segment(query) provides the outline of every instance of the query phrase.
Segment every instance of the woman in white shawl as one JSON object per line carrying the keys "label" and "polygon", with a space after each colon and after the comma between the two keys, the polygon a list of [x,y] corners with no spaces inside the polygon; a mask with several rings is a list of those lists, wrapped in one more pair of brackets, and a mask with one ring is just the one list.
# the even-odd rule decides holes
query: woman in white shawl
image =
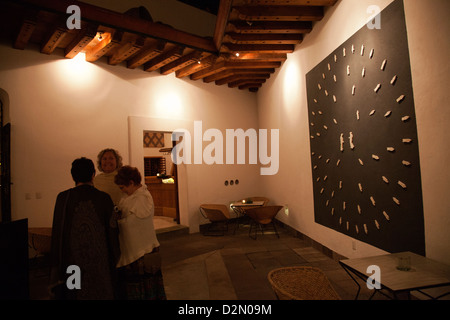
{"label": "woman in white shawl", "polygon": [[137,168],[126,166],[122,166],[115,177],[115,182],[125,195],[120,201],[118,205],[120,212],[120,217],[118,221],[119,229],[119,237],[121,252],[121,256],[117,265],[121,274],[123,291],[127,299],[146,299],[157,300],[166,298],[163,284],[163,280],[160,266],[159,243],[157,239],[153,223],[154,209],[154,204],[153,199],[145,184],[141,184],[142,177]]}

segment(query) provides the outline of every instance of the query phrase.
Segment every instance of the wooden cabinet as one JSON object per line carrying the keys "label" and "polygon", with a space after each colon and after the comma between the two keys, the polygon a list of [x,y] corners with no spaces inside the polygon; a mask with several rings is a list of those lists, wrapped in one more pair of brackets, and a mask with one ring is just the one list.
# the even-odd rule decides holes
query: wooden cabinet
{"label": "wooden cabinet", "polygon": [[155,207],[155,216],[164,216],[171,217],[177,220],[177,195],[176,184],[170,184],[162,183],[160,179],[149,177],[145,177],[147,187],[153,198],[154,203]]}

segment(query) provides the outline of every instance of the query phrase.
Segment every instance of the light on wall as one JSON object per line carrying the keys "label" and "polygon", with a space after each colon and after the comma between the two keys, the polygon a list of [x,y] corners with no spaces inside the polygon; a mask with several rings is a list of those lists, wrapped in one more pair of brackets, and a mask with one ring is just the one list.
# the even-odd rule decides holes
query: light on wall
{"label": "light on wall", "polygon": [[286,61],[284,66],[283,89],[283,97],[285,104],[293,103],[297,97],[298,92],[299,92],[302,85],[300,74],[301,72],[298,63],[294,58],[292,61]]}
{"label": "light on wall", "polygon": [[178,118],[183,115],[182,100],[177,92],[173,90],[169,90],[160,93],[156,99],[155,111],[156,111],[158,117],[165,118]]}
{"label": "light on wall", "polygon": [[287,122],[296,121],[301,111],[300,105],[302,100],[301,96],[303,93],[302,86],[304,86],[302,71],[299,65],[299,60],[295,59],[295,55],[290,61],[286,61],[283,67],[283,74],[281,83],[282,87],[282,108],[280,108],[284,115]]}
{"label": "light on wall", "polygon": [[74,58],[70,59],[65,59],[57,61],[57,69],[61,83],[66,83],[68,87],[73,88],[77,88],[92,87],[93,84],[95,84],[98,78],[98,68],[93,64],[86,61],[86,54],[83,52],[79,52]]}

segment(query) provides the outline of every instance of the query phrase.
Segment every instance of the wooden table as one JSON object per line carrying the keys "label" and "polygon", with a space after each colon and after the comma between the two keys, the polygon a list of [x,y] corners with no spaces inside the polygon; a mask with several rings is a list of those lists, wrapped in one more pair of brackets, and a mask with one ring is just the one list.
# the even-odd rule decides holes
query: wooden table
{"label": "wooden table", "polygon": [[231,208],[239,215],[244,215],[246,209],[263,206],[264,205],[264,201],[254,201],[250,203],[240,201],[236,201],[236,202],[231,203]]}
{"label": "wooden table", "polygon": [[[376,292],[384,293],[380,290],[388,290],[396,300],[400,295],[406,293],[410,299],[410,291],[418,291],[432,299],[438,299],[450,293],[450,291],[437,297],[433,297],[420,290],[446,286],[450,286],[450,266],[446,265],[411,252],[403,252],[398,253],[354,259],[346,259],[339,262],[358,286],[358,291],[355,299],[357,299],[360,291],[360,285],[352,275],[353,274],[365,281],[371,276],[373,272],[368,270],[368,266],[378,266],[380,271],[380,289],[374,289],[371,299]],[[400,257],[409,257],[411,262],[411,268],[407,271],[402,271],[397,269],[398,263]]]}
{"label": "wooden table", "polygon": [[246,220],[250,218],[246,218],[245,211],[245,209],[248,209],[262,206],[264,205],[264,201],[253,201],[249,203],[247,202],[240,201],[236,201],[230,204],[230,206],[236,214],[237,215],[237,219],[236,226],[234,232],[235,233],[239,226],[239,220]]}

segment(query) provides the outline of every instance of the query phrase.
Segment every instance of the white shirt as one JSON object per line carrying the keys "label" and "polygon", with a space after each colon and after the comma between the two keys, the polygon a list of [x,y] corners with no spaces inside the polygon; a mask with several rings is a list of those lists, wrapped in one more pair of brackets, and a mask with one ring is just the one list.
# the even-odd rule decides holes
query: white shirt
{"label": "white shirt", "polygon": [[117,171],[114,171],[110,173],[103,173],[99,174],[94,177],[94,185],[97,189],[105,192],[109,194],[115,206],[116,205],[117,205],[124,196],[124,194],[120,189],[115,183],[114,181],[116,174],[117,176]]}
{"label": "white shirt", "polygon": [[154,203],[151,195],[147,189],[146,184],[141,187],[132,194],[121,199],[118,206],[122,214],[122,219],[118,220],[119,230],[119,236],[121,255],[116,267],[120,267],[125,266],[133,262],[160,245],[157,239],[153,223],[154,209]]}

